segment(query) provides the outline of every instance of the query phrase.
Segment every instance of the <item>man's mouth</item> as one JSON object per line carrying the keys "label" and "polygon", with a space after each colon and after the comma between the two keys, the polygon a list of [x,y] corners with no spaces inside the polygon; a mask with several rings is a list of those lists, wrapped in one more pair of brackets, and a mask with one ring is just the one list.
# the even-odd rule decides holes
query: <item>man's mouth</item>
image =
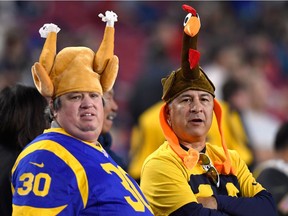
{"label": "man's mouth", "polygon": [[196,118],[198,119],[192,119],[192,122],[197,122],[198,123],[203,122],[203,120],[201,119]]}
{"label": "man's mouth", "polygon": [[81,117],[92,116],[94,116],[94,114],[92,113],[85,113],[81,115]]}
{"label": "man's mouth", "polygon": [[106,119],[113,121],[116,117],[118,115],[116,113],[112,113],[108,115]]}

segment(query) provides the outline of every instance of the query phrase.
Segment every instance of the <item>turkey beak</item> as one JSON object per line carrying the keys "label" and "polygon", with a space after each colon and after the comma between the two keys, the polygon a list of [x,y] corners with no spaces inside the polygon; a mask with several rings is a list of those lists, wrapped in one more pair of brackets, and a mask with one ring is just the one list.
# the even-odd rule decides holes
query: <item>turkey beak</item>
{"label": "turkey beak", "polygon": [[192,37],[193,37],[197,34],[198,34],[199,31],[201,26],[200,21],[200,19],[198,17],[192,16],[187,23],[184,28],[184,32],[188,35]]}

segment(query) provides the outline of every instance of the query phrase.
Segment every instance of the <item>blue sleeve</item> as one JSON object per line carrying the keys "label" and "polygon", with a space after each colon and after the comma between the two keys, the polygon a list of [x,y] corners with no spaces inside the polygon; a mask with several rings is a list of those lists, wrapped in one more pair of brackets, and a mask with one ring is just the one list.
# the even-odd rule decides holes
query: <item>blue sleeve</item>
{"label": "blue sleeve", "polygon": [[266,216],[277,216],[276,207],[275,203],[272,197],[272,195],[265,190],[263,190],[257,194],[253,197],[249,198],[245,197],[234,197],[222,195],[215,195],[215,197],[217,201],[218,206],[218,210],[225,212],[230,215],[237,216],[253,216],[257,215]]}
{"label": "blue sleeve", "polygon": [[194,215],[209,216],[227,216],[231,215],[236,216],[253,216],[257,215],[266,216],[277,216],[276,208],[275,203],[272,197],[272,195],[265,190],[263,190],[254,197],[249,198],[245,197],[234,197],[222,195],[215,195],[218,205],[218,210],[214,210],[205,208],[200,204],[194,202],[185,205],[170,214],[170,216],[190,216]]}
{"label": "blue sleeve", "polygon": [[204,208],[202,205],[195,202],[191,202],[183,206],[172,213],[168,216],[190,216],[194,215],[209,216],[229,216],[229,214],[227,214],[218,210],[213,210],[208,208]]}
{"label": "blue sleeve", "polygon": [[12,176],[12,182],[15,189],[13,196],[13,215],[18,215],[19,212],[23,211],[28,212],[24,215],[44,215],[48,210],[50,215],[76,215],[83,207],[80,191],[78,187],[76,176],[72,170],[63,160],[52,153],[44,150],[39,150],[36,155],[33,151],[21,160]]}

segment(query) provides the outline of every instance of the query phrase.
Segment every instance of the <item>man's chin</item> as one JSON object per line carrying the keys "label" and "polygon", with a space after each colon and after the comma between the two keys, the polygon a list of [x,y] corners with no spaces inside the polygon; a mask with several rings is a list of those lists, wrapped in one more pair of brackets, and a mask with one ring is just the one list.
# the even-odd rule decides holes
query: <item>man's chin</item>
{"label": "man's chin", "polygon": [[81,130],[81,132],[79,132],[78,137],[76,135],[76,137],[81,139],[82,140],[89,142],[93,142],[93,143],[97,141],[100,134],[101,133],[97,130],[91,130],[85,129],[87,130]]}
{"label": "man's chin", "polygon": [[107,133],[111,130],[113,123],[114,122],[109,121],[111,122],[105,122],[102,129],[102,133]]}

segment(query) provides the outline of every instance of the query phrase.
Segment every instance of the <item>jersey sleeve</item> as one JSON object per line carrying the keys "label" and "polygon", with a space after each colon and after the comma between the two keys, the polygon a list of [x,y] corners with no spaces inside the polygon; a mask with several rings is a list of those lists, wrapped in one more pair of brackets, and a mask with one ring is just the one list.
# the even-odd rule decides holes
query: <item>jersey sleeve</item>
{"label": "jersey sleeve", "polygon": [[[157,158],[157,157],[150,160],[146,161],[142,169],[140,186],[142,190],[149,202],[155,214],[157,215],[157,211],[161,214],[167,215],[184,205],[191,202],[196,202],[196,198],[187,182],[188,177],[184,169],[176,160],[176,158],[164,158],[166,157]],[[179,191],[183,191],[180,194]]]}
{"label": "jersey sleeve", "polygon": [[265,190],[263,190],[253,197],[235,197],[219,195],[215,197],[217,201],[218,206],[218,210],[225,212],[230,215],[241,216],[252,216],[256,215],[267,216],[277,216],[277,213],[275,203],[272,197],[272,195]]}
{"label": "jersey sleeve", "polygon": [[235,151],[231,151],[231,157],[233,164],[237,169],[237,177],[240,187],[240,197],[219,195],[215,195],[217,202],[218,206],[218,210],[228,213],[230,215],[244,216],[263,215],[272,216],[277,215],[276,210],[275,203],[273,199],[271,194],[265,190],[262,185],[257,182],[248,168],[244,161],[240,158],[239,154]]}
{"label": "jersey sleeve", "polygon": [[241,159],[239,155],[236,151],[231,150],[230,153],[231,158],[233,162],[233,166],[236,167],[237,172],[236,175],[239,183],[240,189],[240,196],[245,197],[252,197],[259,193],[260,191],[265,190],[262,186],[261,184],[257,183],[253,175],[248,168],[248,167],[244,161],[244,160]]}
{"label": "jersey sleeve", "polygon": [[230,216],[227,213],[214,209],[205,208],[200,204],[193,202],[194,203],[189,203],[185,205],[173,212],[174,213],[169,214],[169,216],[190,216],[194,215],[209,216]]}
{"label": "jersey sleeve", "polygon": [[21,153],[16,162],[12,171],[13,205],[13,215],[22,215],[23,211],[27,215],[45,215],[49,212],[49,215],[75,215],[84,207],[81,190],[83,189],[79,184],[80,174],[80,170],[72,169],[67,162],[50,151],[46,150],[39,150],[33,151],[28,149]]}

